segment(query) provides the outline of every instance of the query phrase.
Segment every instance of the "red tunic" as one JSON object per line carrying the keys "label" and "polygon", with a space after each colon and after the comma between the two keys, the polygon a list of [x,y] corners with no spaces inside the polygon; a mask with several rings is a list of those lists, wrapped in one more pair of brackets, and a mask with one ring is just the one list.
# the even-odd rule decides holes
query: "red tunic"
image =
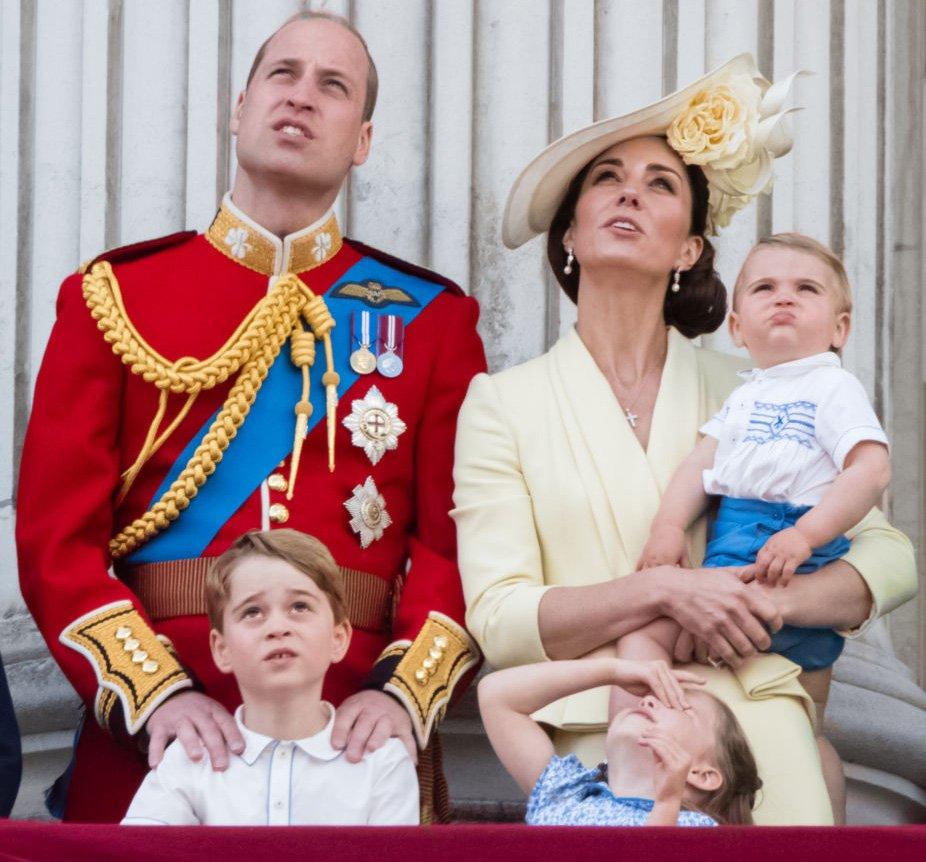
{"label": "red tunic", "polygon": [[[54,657],[89,709],[68,801],[68,820],[119,820],[145,771],[127,717],[133,682],[107,676],[107,660],[121,660],[118,644],[95,623],[112,603],[129,601],[133,636],[157,659],[147,626],[172,642],[179,664],[170,680],[165,675],[160,697],[195,682],[231,710],[240,700],[233,678],[219,673],[208,656],[208,620],[200,614],[152,620],[130,588],[110,574],[109,540],[117,531],[147,510],[166,474],[224,400],[235,378],[200,394],[188,416],[142,470],[122,503],[115,504],[121,475],[136,458],[157,408],[158,391],[119,360],[95,324],[83,296],[81,274],[64,281],[57,304],[57,317],[37,381],[33,409],[23,451],[18,498],[17,537],[22,593]],[[410,649],[427,649],[434,637],[434,620],[464,625],[464,605],[456,563],[455,532],[450,518],[455,420],[471,378],[486,368],[482,346],[476,331],[478,305],[450,283],[353,242],[337,239],[320,264],[299,274],[319,296],[365,256],[442,287],[406,329],[403,373],[393,379],[370,373],[338,395],[335,472],[328,472],[325,421],[318,422],[304,443],[294,499],[261,483],[218,529],[201,555],[217,556],[243,532],[267,526],[267,507],[281,502],[289,513],[284,526],[310,533],[326,543],[340,566],[373,575],[395,586],[404,579],[390,631],[355,629],[349,653],[327,676],[324,695],[336,704],[371,681],[397,693],[412,713],[421,745],[425,744],[432,721],[439,720],[446,698],[416,704]],[[225,206],[219,233],[182,235],[107,255],[121,289],[127,316],[150,346],[171,362],[185,356],[204,358],[219,349],[268,290],[268,273],[249,268],[255,249],[275,248],[277,273],[296,258],[275,239],[244,220],[251,242],[246,259],[236,259],[233,243],[222,244],[225,226],[241,216]],[[375,466],[341,422],[374,384],[408,427]],[[364,550],[344,504],[368,477],[373,477],[393,522]],[[443,681],[447,694],[477,659],[474,649]],[[81,635],[84,648],[61,634],[85,617],[98,627]],[[165,653],[157,671],[139,679],[145,684],[166,674],[172,662]],[[171,396],[164,428],[187,397],[176,393]],[[157,703],[137,703],[136,723],[141,726]],[[115,700],[122,705],[100,717],[101,698]],[[274,472],[289,477],[289,458]],[[276,361],[289,361],[287,344]]]}

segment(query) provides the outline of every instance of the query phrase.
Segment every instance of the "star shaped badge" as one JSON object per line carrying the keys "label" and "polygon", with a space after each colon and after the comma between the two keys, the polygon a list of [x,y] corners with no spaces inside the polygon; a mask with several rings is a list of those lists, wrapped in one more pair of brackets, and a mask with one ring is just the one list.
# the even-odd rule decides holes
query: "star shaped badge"
{"label": "star shaped badge", "polygon": [[384,530],[391,525],[392,520],[385,508],[385,500],[378,490],[372,477],[367,477],[363,485],[354,486],[352,497],[347,500],[343,504],[351,516],[349,524],[351,528],[360,538],[361,547],[365,549],[375,540],[382,538]]}
{"label": "star shaped badge", "polygon": [[371,463],[376,466],[387,450],[396,450],[398,443],[398,438],[406,429],[406,423],[398,417],[398,407],[386,400],[375,385],[369,389],[364,398],[352,401],[352,412],[343,419],[343,425],[352,432],[352,444],[364,450]]}

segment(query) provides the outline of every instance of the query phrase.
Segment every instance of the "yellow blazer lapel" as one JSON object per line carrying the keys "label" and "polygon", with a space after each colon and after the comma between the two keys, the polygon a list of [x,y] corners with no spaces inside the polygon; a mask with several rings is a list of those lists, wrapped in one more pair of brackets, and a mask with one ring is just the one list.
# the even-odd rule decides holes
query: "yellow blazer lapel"
{"label": "yellow blazer lapel", "polygon": [[595,512],[609,558],[615,561],[614,575],[620,576],[632,571],[648,535],[650,523],[659,503],[659,490],[645,454],[633,433],[607,381],[573,328],[551,349],[551,358],[557,385],[557,395],[567,426],[571,431],[571,442],[583,481],[593,499],[604,497],[610,510],[610,524],[606,524],[604,513]]}
{"label": "yellow blazer lapel", "polygon": [[653,416],[646,456],[661,496],[676,469],[697,443],[699,427],[706,421],[702,382],[695,347],[674,328],[669,328],[667,355]]}

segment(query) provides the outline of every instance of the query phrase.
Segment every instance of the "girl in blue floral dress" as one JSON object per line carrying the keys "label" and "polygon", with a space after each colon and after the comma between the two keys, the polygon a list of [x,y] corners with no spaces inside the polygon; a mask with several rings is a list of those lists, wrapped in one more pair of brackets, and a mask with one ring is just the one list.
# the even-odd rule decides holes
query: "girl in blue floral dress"
{"label": "girl in blue floral dress", "polygon": [[[525,822],[538,825],[713,826],[723,823],[752,824],[751,811],[761,784],[751,750],[730,708],[700,688],[705,680],[691,673],[672,669],[663,661],[634,661],[611,658],[588,658],[569,661],[553,661],[505,669],[485,676],[477,691],[483,721],[494,750],[505,767],[529,797]],[[563,697],[603,685],[618,686],[642,697],[634,705],[617,713],[609,725],[606,742],[608,765],[589,770],[573,755],[558,757],[545,730],[531,718],[532,713]]]}

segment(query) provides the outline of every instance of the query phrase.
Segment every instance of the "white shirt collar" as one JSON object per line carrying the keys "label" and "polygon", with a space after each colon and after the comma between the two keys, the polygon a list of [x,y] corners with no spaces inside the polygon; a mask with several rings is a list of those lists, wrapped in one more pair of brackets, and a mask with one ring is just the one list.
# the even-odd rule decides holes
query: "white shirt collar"
{"label": "white shirt collar", "polygon": [[802,373],[809,368],[816,367],[841,367],[841,359],[837,354],[831,351],[827,351],[796,360],[778,364],[765,369],[755,368],[738,372],[739,376],[748,381],[767,378],[786,377]]}
{"label": "white shirt collar", "polygon": [[[336,711],[332,704],[322,700],[322,705],[329,711],[329,718],[324,728],[310,737],[291,741],[293,745],[297,746],[307,754],[318,759],[329,761],[339,756],[343,752],[331,745],[331,735],[335,721]],[[281,741],[254,731],[246,727],[242,720],[243,704],[235,710],[234,719],[245,741],[245,750],[240,756],[245,763],[250,766],[254,764],[258,758],[268,746],[277,746]]]}

